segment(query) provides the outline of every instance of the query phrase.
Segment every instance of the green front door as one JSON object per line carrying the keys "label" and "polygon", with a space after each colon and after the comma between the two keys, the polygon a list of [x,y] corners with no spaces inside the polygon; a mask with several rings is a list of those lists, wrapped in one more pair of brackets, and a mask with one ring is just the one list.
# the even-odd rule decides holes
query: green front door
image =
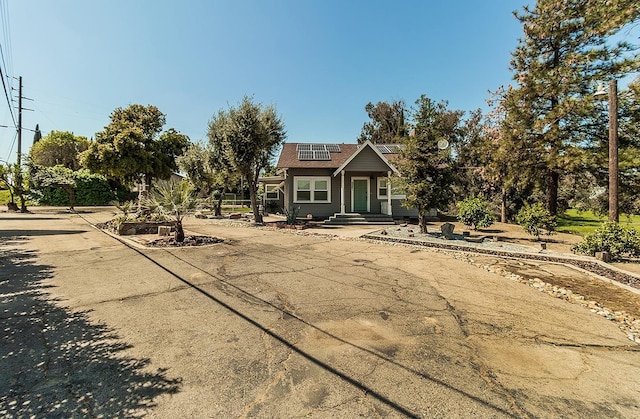
{"label": "green front door", "polygon": [[368,179],[353,179],[353,212],[368,212]]}

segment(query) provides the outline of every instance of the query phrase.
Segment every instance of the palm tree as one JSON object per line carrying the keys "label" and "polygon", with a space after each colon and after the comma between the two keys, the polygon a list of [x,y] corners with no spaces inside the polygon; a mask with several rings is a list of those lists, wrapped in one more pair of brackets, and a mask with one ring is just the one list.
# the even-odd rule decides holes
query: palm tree
{"label": "palm tree", "polygon": [[190,183],[186,181],[177,182],[173,181],[161,181],[156,184],[150,198],[148,198],[145,204],[149,209],[174,218],[175,222],[175,238],[176,242],[183,242],[185,237],[182,222],[185,216],[194,213],[198,208],[200,204],[200,199],[196,198]]}

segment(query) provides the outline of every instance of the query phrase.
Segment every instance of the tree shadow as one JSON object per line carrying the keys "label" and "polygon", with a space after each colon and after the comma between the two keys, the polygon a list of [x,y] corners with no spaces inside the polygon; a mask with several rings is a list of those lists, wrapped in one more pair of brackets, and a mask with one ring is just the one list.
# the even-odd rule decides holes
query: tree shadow
{"label": "tree shadow", "polygon": [[132,346],[121,341],[117,335],[105,325],[90,321],[86,312],[74,312],[55,304],[56,300],[45,291],[52,286],[42,283],[53,276],[53,266],[38,265],[35,252],[16,249],[17,240],[0,236],[0,316],[4,332],[0,341],[0,368],[2,375],[0,382],[0,417],[84,417],[88,416],[127,417],[140,416],[141,410],[153,407],[158,396],[178,393],[182,380],[167,377],[166,369],[150,370],[150,360],[146,358],[138,359],[127,356],[124,350]]}
{"label": "tree shadow", "polygon": [[5,230],[0,230],[0,238],[7,238],[11,239],[20,236],[24,236],[28,231],[28,236],[35,236],[58,235],[64,235],[77,234],[84,233],[84,231],[78,230],[36,230],[32,229],[28,230],[18,230],[20,229],[12,230]]}

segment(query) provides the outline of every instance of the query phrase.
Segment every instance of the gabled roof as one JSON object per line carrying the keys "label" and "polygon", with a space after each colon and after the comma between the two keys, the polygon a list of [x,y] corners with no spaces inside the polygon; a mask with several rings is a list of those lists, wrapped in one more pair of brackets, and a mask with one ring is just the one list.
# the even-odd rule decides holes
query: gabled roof
{"label": "gabled roof", "polygon": [[332,168],[334,169],[338,167],[357,150],[358,146],[357,144],[339,144],[340,152],[330,152],[330,160],[300,160],[297,149],[298,143],[284,143],[277,165],[278,168]]}
{"label": "gabled roof", "polygon": [[378,156],[394,173],[398,173],[398,171],[380,151],[377,147],[375,147],[368,139],[365,143],[361,144],[356,151],[335,170],[333,175],[335,176],[343,170],[351,161],[355,159],[357,155],[361,153],[364,150],[368,148],[372,149]]}
{"label": "gabled roof", "polygon": [[341,167],[347,161],[352,161],[355,155],[359,154],[361,150],[366,148],[367,143],[381,159],[384,162],[395,172],[397,170],[388,162],[395,160],[398,154],[382,154],[377,146],[367,141],[365,144],[337,144],[340,151],[336,152],[333,151],[329,153],[329,160],[301,160],[298,151],[298,145],[304,143],[286,143],[284,144],[278,160],[277,167],[282,169],[287,168],[323,168],[336,169]]}

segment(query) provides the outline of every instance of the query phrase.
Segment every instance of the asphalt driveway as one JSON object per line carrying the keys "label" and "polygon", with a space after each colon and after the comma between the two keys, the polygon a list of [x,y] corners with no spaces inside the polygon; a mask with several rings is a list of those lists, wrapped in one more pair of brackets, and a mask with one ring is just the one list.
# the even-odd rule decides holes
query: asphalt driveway
{"label": "asphalt driveway", "polygon": [[226,239],[224,243],[200,248],[142,249],[119,241],[90,226],[111,216],[108,211],[76,215],[52,212],[29,214],[0,213],[0,288],[3,334],[0,344],[0,416],[35,416],[270,417],[403,417],[599,416],[632,417],[640,415],[640,346],[628,340],[615,324],[581,307],[554,298],[443,253],[325,236],[302,236],[286,232],[218,226],[205,220],[189,220],[185,228]]}

